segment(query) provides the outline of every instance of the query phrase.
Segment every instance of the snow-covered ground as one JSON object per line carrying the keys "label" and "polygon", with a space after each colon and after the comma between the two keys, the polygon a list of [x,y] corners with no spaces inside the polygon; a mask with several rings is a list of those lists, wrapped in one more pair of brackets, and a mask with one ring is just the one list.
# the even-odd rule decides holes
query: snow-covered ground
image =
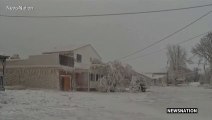
{"label": "snow-covered ground", "polygon": [[[79,92],[67,92],[44,90],[9,90],[0,93],[0,120],[212,120],[212,89],[207,89],[195,86],[185,86],[181,87],[152,87],[145,93],[117,93]],[[166,107],[195,107],[199,108],[199,114],[166,114]]]}

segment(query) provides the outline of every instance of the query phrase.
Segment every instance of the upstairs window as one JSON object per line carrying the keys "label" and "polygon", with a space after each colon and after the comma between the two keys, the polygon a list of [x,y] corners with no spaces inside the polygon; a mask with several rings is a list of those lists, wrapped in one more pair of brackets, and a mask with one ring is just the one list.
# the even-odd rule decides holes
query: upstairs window
{"label": "upstairs window", "polygon": [[77,55],[76,57],[78,58],[76,58],[78,63],[81,63],[82,61],[82,55],[78,54]]}
{"label": "upstairs window", "polygon": [[67,56],[63,55],[59,55],[60,66],[61,65],[72,67],[74,66],[74,58],[72,57]]}

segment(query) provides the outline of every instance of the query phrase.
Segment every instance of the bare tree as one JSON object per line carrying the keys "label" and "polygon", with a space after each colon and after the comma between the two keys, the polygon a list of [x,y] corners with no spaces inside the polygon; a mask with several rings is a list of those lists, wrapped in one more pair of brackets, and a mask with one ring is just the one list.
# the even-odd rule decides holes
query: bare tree
{"label": "bare tree", "polygon": [[190,61],[187,59],[187,55],[186,52],[181,46],[177,45],[168,45],[167,49],[168,65],[169,80],[172,80],[170,81],[169,82],[175,85],[176,85],[177,80],[183,77],[181,73],[182,73],[182,70],[187,68],[187,63]]}
{"label": "bare tree", "polygon": [[193,71],[194,73],[194,77],[193,81],[196,82],[200,81],[199,80],[200,75],[199,74],[199,68],[195,67]]}
{"label": "bare tree", "polygon": [[[202,38],[201,37],[200,43],[196,44],[196,46],[192,49],[192,53],[195,55],[196,55],[201,59],[199,60],[203,60],[205,64],[204,65],[204,71],[206,68],[205,69],[206,64],[209,64],[210,68],[209,72],[210,71],[212,74],[212,32],[209,33],[205,36]],[[212,75],[210,74],[211,75],[210,78],[210,82],[212,85]]]}

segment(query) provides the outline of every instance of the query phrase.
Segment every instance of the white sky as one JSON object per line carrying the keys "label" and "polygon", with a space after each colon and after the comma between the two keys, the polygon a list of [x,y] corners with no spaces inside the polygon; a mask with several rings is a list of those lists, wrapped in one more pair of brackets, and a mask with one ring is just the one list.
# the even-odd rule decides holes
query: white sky
{"label": "white sky", "polygon": [[[154,42],[161,39],[203,15],[212,9],[212,7],[201,8],[181,11],[157,13],[134,15],[114,16],[79,18],[10,18],[0,17],[0,51],[10,55],[17,53],[24,57],[34,54],[40,54],[43,52],[58,46],[66,46],[70,44],[89,43],[94,46],[102,57],[104,61],[107,61],[122,57],[139,49],[141,49]],[[0,11],[2,14],[15,15],[73,15],[96,14],[111,13],[144,11],[174,8],[193,6],[212,3],[212,0],[0,0]],[[156,51],[164,47],[168,44],[173,44],[187,39],[208,31],[212,29],[212,13],[190,27],[159,44],[143,52],[130,57],[131,60],[127,61],[136,70],[140,72],[157,72],[165,69],[167,60],[165,51],[138,59],[132,61],[132,58],[154,51]],[[6,10],[6,5],[25,5],[34,7],[34,11],[28,12],[12,12]],[[199,38],[182,45],[190,53],[192,46],[199,42]]]}

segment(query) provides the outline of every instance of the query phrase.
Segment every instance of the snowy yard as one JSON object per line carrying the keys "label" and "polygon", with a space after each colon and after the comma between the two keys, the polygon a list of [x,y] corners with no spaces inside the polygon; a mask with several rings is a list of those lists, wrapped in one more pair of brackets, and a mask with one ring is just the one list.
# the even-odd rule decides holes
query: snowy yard
{"label": "snowy yard", "polygon": [[[212,89],[206,89],[199,87],[188,87],[152,87],[148,92],[144,93],[107,93],[89,92],[91,93],[83,92],[67,92],[44,90],[9,90],[0,93],[0,120],[211,120],[212,116]],[[199,114],[166,114],[166,107],[195,107],[199,108]]]}

